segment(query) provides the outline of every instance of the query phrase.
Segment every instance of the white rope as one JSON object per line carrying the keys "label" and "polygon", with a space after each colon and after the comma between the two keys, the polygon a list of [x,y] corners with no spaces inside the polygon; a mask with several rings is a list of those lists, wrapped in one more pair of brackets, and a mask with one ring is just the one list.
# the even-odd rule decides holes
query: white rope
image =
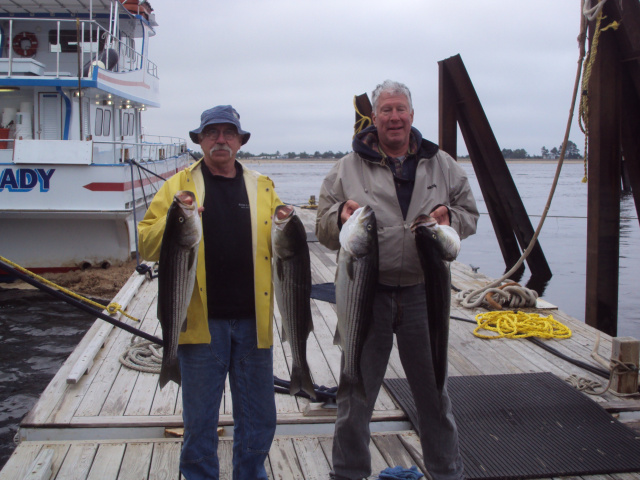
{"label": "white rope", "polygon": [[162,347],[148,340],[136,341],[139,337],[133,336],[130,344],[123,353],[119,357],[120,362],[125,366],[131,369],[143,372],[150,373],[159,374],[161,369],[162,357]]}
{"label": "white rope", "polygon": [[[586,37],[586,25],[581,16],[581,30],[579,38],[580,52],[578,63],[571,104],[563,141],[554,179],[551,187],[545,207],[537,228],[527,247],[513,267],[500,278],[486,285],[475,290],[468,290],[460,293],[456,296],[461,306],[465,308],[473,308],[481,303],[486,296],[484,292],[488,289],[496,287],[516,272],[524,262],[536,244],[538,237],[546,219],[558,182],[566,151],[579,87],[580,87],[581,68],[584,57],[584,44]],[[601,5],[607,0],[601,0]]]}
{"label": "white rope", "polygon": [[479,290],[468,289],[460,292],[456,295],[456,299],[467,308],[476,308],[482,305],[493,309],[498,308],[496,304],[509,309],[528,308],[532,308],[536,306],[538,295],[536,291],[507,280],[507,283],[500,288],[489,286]]}
{"label": "white rope", "polygon": [[595,6],[591,7],[590,6],[592,2],[591,0],[585,0],[583,7],[583,13],[589,22],[593,20],[598,16],[607,0],[600,0]]}

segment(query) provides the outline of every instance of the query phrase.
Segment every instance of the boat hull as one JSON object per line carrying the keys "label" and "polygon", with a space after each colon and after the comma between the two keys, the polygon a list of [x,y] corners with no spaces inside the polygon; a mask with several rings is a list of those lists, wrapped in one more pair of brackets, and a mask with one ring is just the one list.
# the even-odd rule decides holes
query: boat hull
{"label": "boat hull", "polygon": [[130,259],[136,250],[136,225],[143,217],[148,205],[163,181],[189,165],[188,153],[161,160],[142,163],[140,167],[127,164],[96,165],[0,164],[0,197],[1,201],[0,220],[0,256],[34,271],[60,271],[97,266],[115,265]]}

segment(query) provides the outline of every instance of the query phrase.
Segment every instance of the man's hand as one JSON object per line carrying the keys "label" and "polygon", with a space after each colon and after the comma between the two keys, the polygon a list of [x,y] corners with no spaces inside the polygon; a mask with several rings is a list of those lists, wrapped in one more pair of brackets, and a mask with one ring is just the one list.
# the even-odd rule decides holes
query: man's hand
{"label": "man's hand", "polygon": [[442,205],[434,209],[429,215],[436,220],[439,225],[445,225],[450,226],[450,221],[448,209],[446,206]]}
{"label": "man's hand", "polygon": [[343,226],[350,217],[360,206],[358,203],[352,200],[347,200],[343,206],[340,219]]}

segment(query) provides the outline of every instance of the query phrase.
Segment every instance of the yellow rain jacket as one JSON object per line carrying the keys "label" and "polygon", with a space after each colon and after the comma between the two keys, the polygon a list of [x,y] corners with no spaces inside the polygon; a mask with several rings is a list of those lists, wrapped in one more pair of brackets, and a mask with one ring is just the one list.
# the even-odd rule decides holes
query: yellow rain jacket
{"label": "yellow rain jacket", "polygon": [[[271,221],[275,208],[282,203],[274,190],[273,182],[268,177],[243,167],[243,176],[249,199],[252,228],[252,235],[258,348],[270,348],[273,343],[273,296],[271,276]],[[204,164],[200,161],[179,172],[167,180],[155,196],[138,228],[140,254],[146,260],[155,262],[159,259],[167,212],[177,191],[186,190],[194,192],[199,206],[203,206],[205,190],[202,170]],[[211,337],[208,327],[208,320],[204,241],[200,241],[195,285],[187,313],[187,330],[180,335],[179,344],[210,343]]]}

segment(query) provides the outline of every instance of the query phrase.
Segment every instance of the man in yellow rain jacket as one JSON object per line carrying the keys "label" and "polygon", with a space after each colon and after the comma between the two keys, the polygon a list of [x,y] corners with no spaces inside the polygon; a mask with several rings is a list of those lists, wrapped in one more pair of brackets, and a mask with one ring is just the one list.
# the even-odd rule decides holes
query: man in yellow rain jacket
{"label": "man in yellow rain jacket", "polygon": [[242,166],[235,158],[238,151],[249,139],[250,133],[241,129],[238,112],[228,104],[212,108],[202,113],[200,127],[189,132],[191,139],[202,147],[203,159],[169,179],[157,193],[138,229],[141,256],[150,261],[158,260],[168,209],[177,191],[187,190],[195,193],[202,219],[203,237],[199,247],[196,280],[187,315],[187,330],[181,333],[178,354],[182,379],[183,413],[185,436],[180,463],[181,473],[189,480],[219,478],[217,423],[219,408],[228,372],[231,387],[234,422],[233,470],[235,479],[267,479],[264,463],[275,433],[276,415],[273,382],[272,332],[273,298],[271,275],[271,218],[280,201],[269,178]]}

